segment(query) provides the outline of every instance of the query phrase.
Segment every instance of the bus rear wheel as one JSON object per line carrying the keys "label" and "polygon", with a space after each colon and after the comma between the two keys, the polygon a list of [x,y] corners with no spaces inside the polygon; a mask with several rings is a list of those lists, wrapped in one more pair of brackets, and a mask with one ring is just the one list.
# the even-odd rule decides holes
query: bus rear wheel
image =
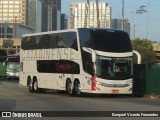
{"label": "bus rear wheel", "polygon": [[80,84],[79,80],[75,80],[74,83],[74,89],[73,89],[75,97],[76,96],[80,96],[81,95]]}
{"label": "bus rear wheel", "polygon": [[37,92],[35,93],[39,92],[38,84],[37,80],[34,80],[33,83],[33,88],[34,92]]}
{"label": "bus rear wheel", "polygon": [[32,93],[33,91],[33,87],[32,83],[30,84],[29,85],[29,92]]}
{"label": "bus rear wheel", "polygon": [[67,80],[66,85],[66,92],[70,95],[72,95],[72,85],[71,80]]}
{"label": "bus rear wheel", "polygon": [[30,77],[28,77],[27,82],[28,88],[30,93],[33,93],[34,92],[33,85],[33,84]]}

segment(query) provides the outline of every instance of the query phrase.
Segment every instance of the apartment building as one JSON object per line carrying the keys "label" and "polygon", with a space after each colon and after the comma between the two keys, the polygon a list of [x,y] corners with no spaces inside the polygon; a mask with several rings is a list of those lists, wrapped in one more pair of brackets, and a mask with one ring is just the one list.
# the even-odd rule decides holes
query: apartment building
{"label": "apartment building", "polygon": [[111,26],[111,7],[105,2],[97,2],[99,3],[93,2],[88,3],[86,2],[73,2],[75,3],[70,3],[70,28],[75,28],[86,27],[90,27],[97,28],[95,27],[106,28],[110,28]]}

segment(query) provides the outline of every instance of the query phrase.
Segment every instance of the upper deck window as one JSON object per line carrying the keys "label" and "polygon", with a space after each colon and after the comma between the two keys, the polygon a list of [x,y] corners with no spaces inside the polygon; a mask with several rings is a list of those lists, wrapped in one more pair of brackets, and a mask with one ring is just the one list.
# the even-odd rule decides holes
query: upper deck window
{"label": "upper deck window", "polygon": [[62,33],[57,33],[49,34],[39,35],[23,37],[22,40],[22,44],[21,48],[24,50],[42,49],[46,49],[61,48],[70,48],[74,49],[78,51],[77,39],[77,35],[76,32],[60,32]]}

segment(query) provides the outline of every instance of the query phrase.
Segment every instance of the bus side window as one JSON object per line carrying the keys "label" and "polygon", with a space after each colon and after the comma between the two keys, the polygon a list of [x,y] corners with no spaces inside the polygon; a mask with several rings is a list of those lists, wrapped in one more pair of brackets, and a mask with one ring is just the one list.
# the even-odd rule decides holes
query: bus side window
{"label": "bus side window", "polygon": [[48,35],[42,35],[40,38],[40,48],[44,49],[47,48],[45,49],[49,48],[50,40],[50,36]]}
{"label": "bus side window", "polygon": [[35,42],[34,49],[40,49],[40,36],[36,36]]}
{"label": "bus side window", "polygon": [[65,32],[67,33],[63,33],[64,41],[65,47],[74,49],[74,50],[78,51],[77,38],[76,32]]}
{"label": "bus side window", "polygon": [[87,52],[82,49],[82,57],[83,65],[83,69],[88,73],[92,75],[93,73],[93,66],[91,54]]}
{"label": "bus side window", "polygon": [[78,51],[77,40],[76,38],[74,41],[73,39],[73,44],[71,45],[71,49],[72,48]]}
{"label": "bus side window", "polygon": [[[35,39],[37,39],[33,36],[31,36],[27,38],[26,42],[27,48],[26,47],[27,51],[29,49],[34,49]],[[25,47],[25,44],[24,45]]]}
{"label": "bus side window", "polygon": [[58,48],[65,48],[66,44],[65,46],[64,36],[63,38],[63,33],[61,34],[59,34],[56,39],[58,44]]}
{"label": "bus side window", "polygon": [[49,48],[57,48],[58,44],[57,42],[56,35],[51,35],[50,41]]}
{"label": "bus side window", "polygon": [[23,39],[22,37],[22,44],[21,48],[25,50],[28,48],[27,39],[25,36]]}

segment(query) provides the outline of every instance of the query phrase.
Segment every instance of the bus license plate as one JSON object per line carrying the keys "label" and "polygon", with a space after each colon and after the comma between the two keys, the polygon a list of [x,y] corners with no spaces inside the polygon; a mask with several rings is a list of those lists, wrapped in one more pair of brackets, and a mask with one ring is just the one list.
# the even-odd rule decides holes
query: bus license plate
{"label": "bus license plate", "polygon": [[116,94],[119,93],[119,90],[112,90],[112,93]]}

